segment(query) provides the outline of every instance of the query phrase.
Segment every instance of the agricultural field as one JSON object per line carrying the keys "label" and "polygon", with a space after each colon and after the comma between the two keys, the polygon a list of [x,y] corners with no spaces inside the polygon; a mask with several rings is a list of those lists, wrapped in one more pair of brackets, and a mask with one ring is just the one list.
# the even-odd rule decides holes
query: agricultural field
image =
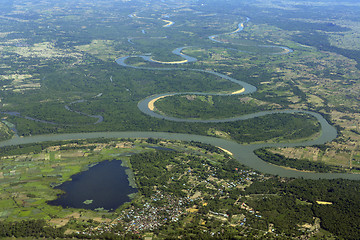
{"label": "agricultural field", "polygon": [[[22,231],[8,229],[0,232],[2,237],[11,232],[16,236],[40,236],[70,238],[87,238],[91,237],[102,238],[120,236],[125,238],[150,236],[155,239],[161,239],[177,236],[192,237],[200,235],[217,238],[221,232],[229,237],[242,236],[278,236],[282,238],[297,237],[346,236],[349,226],[347,218],[343,219],[344,227],[342,231],[334,228],[333,219],[322,212],[323,208],[331,208],[340,215],[347,214],[348,218],[357,214],[358,209],[355,204],[351,214],[341,208],[345,203],[341,201],[345,196],[352,201],[357,197],[350,195],[357,182],[324,180],[319,185],[318,181],[280,178],[256,172],[234,161],[229,152],[214,146],[193,142],[167,141],[150,139],[95,139],[44,143],[19,147],[9,147],[2,153],[0,179],[1,188],[0,197],[0,220],[8,222],[17,221],[18,225],[24,227]],[[89,209],[54,206],[48,202],[58,197],[62,192],[55,187],[67,181],[72,181],[74,174],[85,172],[101,161],[120,159],[127,168],[128,184],[137,188],[137,193],[131,195],[132,200],[111,211],[101,208],[93,210]],[[307,186],[310,192],[315,183],[318,188],[317,193],[306,195],[304,191],[298,192],[299,186]],[[329,188],[342,188],[340,195],[327,193]],[[36,224],[30,233],[25,224]],[[84,206],[91,204],[93,200],[84,200]],[[279,211],[275,214],[271,208],[275,207]],[[286,216],[287,222],[280,220]],[[349,187],[343,188],[345,182]]]}
{"label": "agricultural field", "polygon": [[[256,154],[264,160],[287,169],[314,173],[341,173],[357,177],[360,172],[360,42],[360,4],[354,0],[341,1],[325,0],[318,1],[262,0],[253,2],[242,0],[153,0],[99,0],[95,1],[67,0],[60,1],[4,0],[0,8],[0,141],[16,141],[40,135],[109,132],[158,132],[208,136],[241,144],[250,148],[259,144],[275,146],[295,145],[300,147],[275,147],[256,150]],[[194,238],[201,235],[205,238],[316,238],[358,238],[358,208],[358,181],[342,180],[311,180],[282,178],[257,172],[236,162],[227,150],[192,142],[164,141],[149,139],[105,139],[33,144],[0,148],[0,228],[15,232],[0,233],[1,237],[24,237],[16,229],[38,229],[30,237],[67,237],[84,238],[131,237],[151,239]],[[56,188],[96,164],[117,158],[127,167],[130,184],[138,190],[129,201],[113,211],[85,209],[93,203],[92,199],[84,199],[84,209],[60,207],[49,204],[62,191]],[[319,113],[323,119],[336,129],[337,135],[322,144],[306,146],[299,144],[316,139],[323,135],[321,120],[310,113]],[[252,114],[259,116],[243,120],[238,118]],[[348,209],[346,201],[352,202]]]}

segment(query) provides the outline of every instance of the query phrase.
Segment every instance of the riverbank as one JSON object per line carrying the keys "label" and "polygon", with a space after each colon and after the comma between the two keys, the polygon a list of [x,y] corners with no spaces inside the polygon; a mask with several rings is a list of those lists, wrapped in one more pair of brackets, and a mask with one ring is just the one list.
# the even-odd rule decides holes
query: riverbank
{"label": "riverbank", "polygon": [[155,109],[154,103],[160,99],[164,98],[168,96],[171,96],[169,95],[164,95],[166,96],[161,96],[156,98],[152,100],[148,103],[148,108],[152,111],[156,110]]}
{"label": "riverbank", "polygon": [[235,91],[230,94],[235,95],[245,92],[245,88],[240,89],[242,90]]}
{"label": "riverbank", "polygon": [[219,147],[217,145],[217,147],[226,153],[232,156],[233,156],[233,153],[228,150],[224,149],[225,148]]}
{"label": "riverbank", "polygon": [[322,125],[323,133],[319,138],[299,143],[284,143],[270,144],[244,145],[228,140],[212,137],[188,134],[161,132],[105,132],[83,133],[61,134],[45,135],[41,135],[19,138],[14,138],[6,141],[0,142],[0,147],[24,144],[29,143],[35,143],[49,141],[71,140],[78,139],[107,138],[148,138],[174,140],[187,141],[189,142],[194,141],[221,147],[233,153],[233,157],[239,162],[247,166],[264,173],[276,175],[283,177],[290,177],[310,179],[328,179],[341,178],[353,180],[360,180],[360,175],[356,174],[340,173],[315,173],[299,172],[266,163],[254,154],[254,150],[265,147],[284,147],[307,146],[321,144],[333,140],[336,136],[336,130],[330,125],[321,116],[315,114],[319,119]]}
{"label": "riverbank", "polygon": [[160,19],[168,24],[162,26],[164,27],[168,27],[174,24],[174,22],[172,21],[167,20],[163,19]]}

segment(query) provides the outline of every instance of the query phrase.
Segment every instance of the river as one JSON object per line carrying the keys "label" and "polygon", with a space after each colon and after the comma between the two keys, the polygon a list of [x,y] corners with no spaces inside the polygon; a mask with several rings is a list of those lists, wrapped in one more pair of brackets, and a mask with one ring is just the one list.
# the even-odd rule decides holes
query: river
{"label": "river", "polygon": [[[139,102],[138,106],[141,111],[150,116],[178,122],[226,122],[244,120],[264,116],[270,114],[285,113],[289,114],[298,113],[304,113],[314,116],[319,122],[321,126],[321,134],[318,138],[308,141],[289,143],[274,143],[270,144],[266,143],[260,144],[243,145],[233,141],[218,138],[188,134],[157,132],[102,132],[40,135],[21,138],[17,137],[0,143],[0,147],[30,143],[35,143],[47,141],[52,141],[81,139],[98,138],[102,137],[109,138],[158,138],[170,140],[196,141],[220,147],[233,153],[233,157],[241,163],[264,173],[278,175],[284,177],[300,177],[308,179],[325,179],[342,178],[356,180],[360,180],[360,175],[343,173],[317,173],[303,172],[284,168],[264,162],[254,154],[254,150],[265,147],[285,147],[308,146],[329,142],[336,138],[337,134],[336,129],[327,122],[319,113],[301,110],[265,111],[232,118],[208,120],[182,119],[161,115],[149,109],[149,102],[161,96],[169,96],[177,94],[191,94],[189,93],[164,93],[149,97]],[[212,74],[238,84],[246,90],[236,95],[248,94],[256,91],[256,87],[246,83],[216,72],[198,69],[164,68],[156,68],[138,67],[126,64],[125,61],[131,57],[140,57],[147,61],[152,61],[149,56],[128,56],[115,60],[120,66],[138,69],[163,70],[182,70],[197,71]],[[196,59],[181,53],[182,48],[177,48],[172,52],[187,60],[187,63],[196,61]],[[207,95],[221,95],[226,96],[231,94],[190,93],[192,94]],[[232,34],[241,31],[244,23],[241,23],[238,30],[229,34]]]}
{"label": "river", "polygon": [[335,129],[327,123],[325,119],[318,115],[322,129],[322,133],[320,137],[314,140],[297,143],[285,143],[259,144],[243,145],[230,140],[221,139],[219,138],[196,135],[175,133],[159,132],[104,132],[82,133],[58,134],[29,136],[31,137],[14,138],[0,143],[0,147],[23,144],[34,143],[49,141],[72,140],[79,139],[104,138],[157,138],[169,140],[196,141],[220,147],[232,152],[235,159],[241,163],[252,168],[265,173],[277,175],[284,177],[300,177],[308,179],[326,179],[341,178],[355,180],[360,180],[360,175],[343,173],[316,173],[304,172],[283,168],[275,165],[269,164],[258,158],[253,151],[259,148],[266,147],[283,147],[310,146],[316,144],[322,144],[327,141],[331,141],[336,135]]}

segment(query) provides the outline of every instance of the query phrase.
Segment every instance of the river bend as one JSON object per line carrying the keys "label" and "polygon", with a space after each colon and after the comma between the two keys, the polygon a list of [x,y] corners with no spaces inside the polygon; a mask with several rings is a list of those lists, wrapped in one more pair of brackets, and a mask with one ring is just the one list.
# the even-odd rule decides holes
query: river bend
{"label": "river bend", "polygon": [[[164,93],[151,96],[139,102],[138,107],[143,113],[153,117],[164,119],[177,122],[199,122],[203,123],[239,121],[264,116],[269,114],[284,113],[288,114],[299,113],[303,113],[314,116],[319,122],[321,127],[321,133],[318,138],[306,141],[287,143],[268,143],[244,145],[231,140],[228,140],[212,137],[188,134],[157,132],[102,132],[61,134],[31,136],[21,138],[17,137],[6,141],[0,142],[0,147],[49,141],[56,141],[82,139],[99,138],[103,137],[108,138],[157,138],[171,140],[192,141],[196,141],[217,146],[230,151],[235,159],[241,163],[264,173],[278,175],[282,177],[300,177],[308,179],[326,179],[341,178],[355,180],[360,180],[360,174],[334,173],[320,173],[304,172],[285,168],[267,163],[259,158],[254,154],[254,150],[265,147],[287,147],[308,146],[325,143],[331,141],[336,138],[337,134],[336,129],[327,122],[319,113],[301,110],[288,110],[266,111],[224,119],[204,120],[174,118],[170,116],[165,116],[155,112],[149,108],[150,102],[155,100],[160,97],[172,96],[179,94],[220,95],[227,96],[232,94],[221,94],[182,92],[184,93]],[[212,74],[235,83],[242,87],[244,91],[235,94],[241,95],[252,93],[256,91],[256,87],[225,75],[211,71],[199,69],[177,68],[159,68],[139,67],[126,64],[126,60],[131,57],[140,57],[147,61],[159,62],[154,60],[149,56],[128,56],[117,59],[116,62],[122,66],[136,69],[157,70],[167,71],[172,70],[181,70],[202,72]],[[174,49],[173,53],[182,57],[185,61],[166,63],[162,64],[180,64],[194,62],[198,59],[186,55],[181,52],[185,47]],[[228,34],[233,34],[241,31],[244,27],[244,23],[240,23],[238,29]],[[213,35],[208,38],[215,41],[218,35]],[[289,48],[283,47],[279,47],[285,50]]]}

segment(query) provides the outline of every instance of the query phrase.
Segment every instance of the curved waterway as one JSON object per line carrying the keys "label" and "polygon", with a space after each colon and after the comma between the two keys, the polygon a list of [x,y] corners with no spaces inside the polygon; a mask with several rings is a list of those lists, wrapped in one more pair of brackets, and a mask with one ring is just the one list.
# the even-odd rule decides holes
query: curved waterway
{"label": "curved waterway", "polygon": [[66,105],[64,106],[66,110],[76,113],[80,115],[83,115],[88,117],[97,119],[98,120],[94,123],[93,123],[94,125],[103,122],[104,119],[103,116],[99,115],[92,115],[88,114],[78,111],[71,109],[70,106],[77,103],[82,103],[88,101],[83,99],[81,100],[79,100],[71,102],[69,105]]}
{"label": "curved waterway", "polygon": [[[232,35],[241,32],[244,28],[246,23],[250,21],[250,17],[249,19],[247,16],[246,21],[243,22],[238,24],[238,28],[234,31],[227,33],[212,35],[208,37],[211,41],[224,44],[225,43],[220,40],[217,40],[217,38],[221,35]],[[272,55],[278,55],[287,54],[293,52],[293,50],[289,48],[284,46],[266,45],[258,45],[255,47],[264,48],[276,48],[281,49],[284,51],[277,53],[272,53]],[[228,48],[228,49],[237,51],[242,52],[248,53],[252,53],[254,52],[240,50],[232,48]]]}
{"label": "curved waterway", "polygon": [[254,154],[254,150],[264,147],[283,147],[310,146],[316,144],[322,144],[335,138],[336,136],[336,130],[330,125],[326,121],[322,116],[316,113],[312,113],[320,122],[322,130],[321,136],[317,139],[298,143],[283,143],[242,145],[233,141],[212,137],[188,134],[157,132],[105,132],[83,133],[60,134],[46,135],[41,135],[19,138],[14,138],[0,143],[0,147],[23,144],[51,141],[72,140],[79,139],[104,138],[157,138],[171,140],[192,141],[196,141],[220,147],[231,152],[236,160],[245,165],[264,173],[278,175],[282,177],[301,177],[307,179],[328,179],[341,178],[353,180],[360,180],[360,175],[355,174],[337,173],[316,173],[304,172],[283,168],[275,165],[269,164],[260,159]]}
{"label": "curved waterway", "polygon": [[[18,138],[14,138],[6,141],[0,142],[0,147],[49,141],[73,140],[78,139],[103,138],[157,138],[171,140],[192,141],[196,141],[217,146],[231,152],[234,158],[241,163],[264,173],[278,175],[282,177],[300,177],[308,179],[326,179],[341,178],[355,180],[360,180],[360,175],[343,173],[315,173],[305,172],[284,168],[264,162],[254,154],[254,150],[265,147],[287,147],[308,146],[326,143],[333,140],[337,135],[336,129],[332,126],[318,113],[308,111],[298,110],[267,111],[236,117],[224,119],[208,120],[183,119],[166,116],[155,113],[150,107],[157,99],[168,96],[179,94],[191,94],[189,93],[165,93],[149,97],[139,102],[138,106],[141,111],[153,117],[162,118],[170,121],[183,122],[226,122],[243,120],[263,116],[270,114],[284,113],[288,114],[299,113],[304,113],[314,116],[319,122],[321,126],[321,133],[319,137],[315,139],[301,142],[285,143],[269,143],[245,145],[237,143],[233,141],[212,137],[188,134],[157,132],[102,132],[41,135]],[[128,56],[115,60],[120,66],[137,69],[158,70],[173,70],[196,71],[212,74],[238,84],[244,89],[231,94],[190,93],[192,94],[211,95],[223,95],[221,96],[233,95],[248,94],[256,91],[256,87],[222,74],[211,71],[198,69],[176,68],[161,68],[139,67],[126,64],[126,60],[131,57],[140,57],[147,61],[158,62],[153,60],[149,56]],[[196,61],[196,59],[181,53],[182,48],[178,48],[172,52],[182,57],[187,61],[167,63],[162,64],[182,64]],[[243,27],[243,23],[239,25],[239,29],[229,34],[241,31]]]}
{"label": "curved waterway", "polygon": [[[177,118],[163,115],[159,113],[154,112],[154,103],[159,99],[170,96],[187,94],[198,95],[226,96],[235,95],[243,95],[252,93],[257,90],[255,86],[220,73],[208,70],[185,68],[164,68],[142,67],[135,66],[127,64],[126,61],[128,58],[137,57],[149,62],[154,62],[162,64],[182,64],[196,62],[197,59],[182,53],[182,50],[187,47],[179,47],[172,51],[172,53],[183,58],[185,60],[170,62],[162,62],[153,60],[151,56],[141,55],[126,56],[118,59],[116,61],[120,66],[131,68],[145,70],[155,70],[168,71],[172,70],[193,71],[201,72],[211,74],[239,85],[240,90],[229,94],[210,93],[192,92],[164,93],[147,97],[138,103],[139,110],[150,116],[171,121],[182,122],[196,122],[207,123],[236,121],[240,120],[251,119],[249,118],[270,114],[267,112],[259,113],[238,117],[224,119],[208,120],[186,119]],[[279,48],[283,50],[283,52],[273,54],[288,54],[294,50],[281,46],[260,45],[257,47]],[[224,35],[230,35],[241,32],[244,28],[244,24],[250,20],[248,17],[245,22],[239,23],[237,29],[229,33],[224,33]],[[214,42],[224,43],[216,39],[220,35],[214,35],[207,37]]]}
{"label": "curved waterway", "polygon": [[0,114],[4,114],[12,116],[16,116],[17,117],[22,118],[36,122],[44,123],[54,125],[58,124],[50,121],[49,121],[33,118],[28,116],[24,116],[19,112],[0,112]]}
{"label": "curved waterway", "polygon": [[238,24],[238,28],[234,31],[227,33],[220,34],[214,35],[209,36],[208,38],[212,41],[220,43],[224,43],[222,41],[215,39],[217,38],[221,35],[231,35],[237,33],[238,33],[244,29],[244,24],[250,21],[250,18],[247,17],[246,21]]}
{"label": "curved waterway", "polygon": [[[210,95],[222,96],[237,95],[243,95],[255,92],[257,90],[255,86],[247,83],[213,71],[199,69],[177,68],[163,68],[139,67],[127,64],[126,60],[131,57],[138,57],[142,58],[146,61],[155,62],[150,56],[136,55],[138,56],[128,56],[117,59],[116,62],[122,66],[136,69],[157,70],[165,71],[172,70],[195,71],[207,73],[226,79],[243,87],[242,91],[238,91],[231,94],[219,94],[192,92],[170,93],[164,93],[151,96],[139,102],[138,107],[142,112],[150,116],[171,121],[180,122],[215,123],[245,120],[263,116],[270,114],[277,114],[282,113],[284,114],[303,113],[314,116],[319,122],[321,126],[321,135],[316,139],[295,143],[283,143],[243,145],[235,142],[216,138],[185,134],[155,133],[147,133],[142,137],[155,137],[191,141],[197,141],[214,145],[225,149],[233,153],[234,158],[240,162],[250,167],[265,173],[273,174],[285,177],[301,177],[311,179],[328,178],[333,178],[360,179],[360,175],[337,173],[311,173],[288,169],[267,163],[256,156],[253,152],[257,149],[265,147],[285,147],[308,146],[329,142],[336,138],[337,134],[336,129],[327,122],[319,113],[307,111],[299,110],[265,111],[246,115],[223,119],[200,120],[196,119],[185,119],[168,116],[163,115],[154,111],[154,104],[157,100],[165,97],[183,94]],[[198,61],[196,59],[182,53],[183,48],[176,48],[173,53],[180,56],[186,60],[183,61],[166,63],[160,62],[164,64],[180,64]],[[283,53],[273,53],[275,54],[287,54],[292,52],[293,50],[289,48],[281,46],[260,45],[257,47],[278,48],[283,49]],[[228,35],[238,33],[244,29],[244,24],[250,20],[248,17],[245,22],[239,24],[237,30],[224,34]],[[216,39],[220,35],[213,35],[208,38],[215,42],[223,43]]]}

